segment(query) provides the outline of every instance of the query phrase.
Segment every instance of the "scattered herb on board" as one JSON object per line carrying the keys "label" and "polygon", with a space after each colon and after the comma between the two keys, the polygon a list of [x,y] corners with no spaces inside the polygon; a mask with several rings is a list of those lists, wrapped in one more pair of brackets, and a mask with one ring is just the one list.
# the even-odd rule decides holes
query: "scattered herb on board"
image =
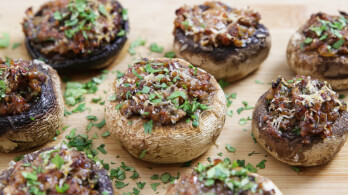
{"label": "scattered herb on board", "polygon": [[115,182],[115,186],[117,189],[121,189],[126,186],[128,186],[128,182],[127,184],[122,181],[120,181],[116,180]]}
{"label": "scattered herb on board", "polygon": [[144,46],[146,43],[146,41],[141,39],[140,36],[139,38],[131,43],[129,48],[128,50],[129,54],[134,55],[136,54],[135,48],[139,46]]}
{"label": "scattered herb on board", "polygon": [[158,184],[159,185],[161,184],[159,183],[152,183],[151,185],[150,183],[151,188],[155,191],[157,191]]}
{"label": "scattered herb on board", "polygon": [[0,38],[0,48],[7,48],[10,44],[10,37],[9,33],[5,32],[3,32],[1,37]]}
{"label": "scattered herb on board", "polygon": [[153,43],[150,45],[150,49],[152,52],[161,53],[162,53],[164,49],[161,45],[160,47],[157,43]]}
{"label": "scattered herb on board", "polygon": [[247,119],[243,118],[241,118],[238,123],[240,125],[245,125],[247,123]]}
{"label": "scattered herb on board", "polygon": [[226,144],[226,146],[225,147],[227,151],[232,152],[236,152],[236,148],[231,146],[232,145]]}
{"label": "scattered herb on board", "polygon": [[16,49],[17,47],[21,46],[21,43],[19,42],[15,43],[13,43],[12,46],[12,50]]}
{"label": "scattered herb on board", "polygon": [[293,166],[291,166],[292,170],[293,170],[299,173],[300,172],[302,171],[297,167]]}
{"label": "scattered herb on board", "polygon": [[188,161],[186,162],[181,166],[184,167],[190,167],[192,163],[192,161]]}
{"label": "scattered herb on board", "polygon": [[255,80],[255,83],[258,84],[263,84],[265,83],[258,80]]}
{"label": "scattered herb on board", "polygon": [[166,59],[167,58],[175,58],[176,56],[175,52],[171,51],[167,52],[165,54]]}
{"label": "scattered herb on board", "polygon": [[139,189],[143,189],[146,184],[146,182],[140,182],[136,183],[136,184]]}
{"label": "scattered herb on board", "polygon": [[268,160],[263,160],[257,164],[256,167],[261,168],[259,169],[264,169],[265,167],[265,162]]}
{"label": "scattered herb on board", "polygon": [[251,156],[255,154],[261,154],[259,153],[258,153],[254,151],[250,153],[249,152],[248,156]]}
{"label": "scattered herb on board", "polygon": [[224,79],[220,79],[218,82],[221,88],[223,89],[229,85],[230,83],[225,81]]}

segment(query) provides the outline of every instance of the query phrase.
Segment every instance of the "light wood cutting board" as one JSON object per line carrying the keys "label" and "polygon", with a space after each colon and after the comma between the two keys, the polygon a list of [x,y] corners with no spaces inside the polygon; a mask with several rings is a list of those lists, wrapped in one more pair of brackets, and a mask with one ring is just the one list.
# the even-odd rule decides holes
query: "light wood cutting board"
{"label": "light wood cutting board", "polygon": [[[217,158],[243,159],[255,165],[263,159],[267,160],[265,169],[260,169],[259,173],[270,178],[286,194],[348,194],[348,145],[344,146],[340,153],[327,165],[309,168],[302,168],[300,173],[295,172],[288,166],[276,160],[271,156],[265,157],[266,152],[257,144],[252,141],[250,121],[245,125],[238,125],[239,119],[251,116],[252,110],[244,111],[239,115],[236,110],[242,106],[242,101],[247,101],[250,105],[254,105],[259,97],[270,87],[269,83],[280,75],[290,78],[295,75],[287,65],[285,54],[286,47],[290,36],[311,14],[320,11],[336,14],[339,9],[348,8],[348,1],[288,0],[282,1],[266,0],[262,1],[250,0],[238,1],[223,1],[234,7],[244,7],[248,5],[261,13],[263,23],[269,28],[272,38],[272,46],[269,57],[256,72],[244,79],[225,88],[225,92],[229,94],[233,92],[237,92],[237,97],[230,108],[234,112],[232,117],[227,117],[225,126],[215,145],[201,157],[193,161],[192,165],[196,165],[198,162],[207,163],[207,156],[212,159]],[[123,71],[131,64],[141,57],[159,57],[165,54],[150,53],[149,44],[156,43],[165,47],[165,51],[171,51],[173,39],[172,32],[173,27],[174,13],[177,8],[186,3],[191,5],[203,2],[196,0],[191,1],[177,0],[120,0],[124,7],[128,9],[130,21],[130,29],[129,40],[113,65],[108,68],[110,72],[96,94],[86,96],[87,107],[92,108],[82,113],[77,113],[64,118],[64,126],[70,124],[70,128],[56,138],[58,139],[44,146],[50,146],[58,144],[72,128],[77,128],[79,134],[86,134],[85,130],[88,123],[86,115],[96,115],[100,121],[103,117],[103,105],[89,103],[93,97],[105,97],[104,91],[108,91],[115,76],[110,70],[118,70]],[[140,177],[136,180],[126,179],[127,187],[117,191],[121,194],[125,192],[131,192],[136,182],[147,182],[140,194],[163,194],[168,186],[159,181],[149,179],[154,174],[160,174],[168,172],[175,176],[179,172],[183,174],[189,172],[192,168],[183,168],[181,164],[167,165],[159,165],[146,163],[132,157],[119,146],[113,142],[112,137],[95,139],[94,144],[95,148],[102,143],[106,144],[107,155],[98,155],[107,162],[116,162],[110,168],[115,168],[123,162],[135,168],[139,173]],[[45,0],[14,0],[8,1],[0,0],[0,33],[5,32],[10,33],[11,43],[22,42],[21,46],[13,51],[10,47],[6,49],[0,49],[0,57],[5,57],[29,59],[23,43],[24,38],[20,24],[23,19],[25,10],[32,5],[35,11]],[[137,55],[131,57],[127,51],[130,43],[139,37],[146,40],[146,46],[137,48]],[[14,153],[10,154],[0,154],[0,170],[5,169],[14,157],[25,153]],[[99,71],[88,75],[80,75],[72,76],[73,81],[87,82],[94,76],[98,76]],[[99,130],[95,127],[89,133],[90,137],[96,132],[99,136],[106,131],[105,127]],[[226,143],[236,147],[237,153],[228,153],[225,148]],[[161,183],[155,193],[150,187],[150,183]],[[248,156],[253,151],[260,153]],[[256,84],[256,80],[266,84]],[[342,90],[342,95],[348,92]],[[222,158],[217,154],[222,152]],[[131,173],[127,173],[128,178]]]}

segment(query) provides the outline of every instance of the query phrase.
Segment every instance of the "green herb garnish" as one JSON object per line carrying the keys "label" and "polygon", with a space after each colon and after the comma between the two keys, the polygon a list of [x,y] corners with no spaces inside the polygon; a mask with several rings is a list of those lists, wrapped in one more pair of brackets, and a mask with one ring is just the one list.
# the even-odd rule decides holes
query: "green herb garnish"
{"label": "green herb garnish", "polygon": [[143,126],[145,131],[145,134],[150,134],[152,130],[153,126],[153,121],[151,120],[145,123],[144,124]]}
{"label": "green herb garnish", "polygon": [[163,47],[158,45],[159,44],[153,43],[150,45],[150,49],[152,52],[161,53],[162,53],[164,48]]}

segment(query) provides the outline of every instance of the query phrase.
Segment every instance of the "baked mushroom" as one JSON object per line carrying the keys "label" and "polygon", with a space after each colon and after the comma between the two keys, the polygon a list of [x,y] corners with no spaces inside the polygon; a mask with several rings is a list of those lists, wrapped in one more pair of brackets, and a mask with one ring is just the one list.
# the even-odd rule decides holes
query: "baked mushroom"
{"label": "baked mushroom", "polygon": [[174,22],[174,49],[177,55],[193,64],[193,65],[201,68],[214,75],[216,79],[223,79],[230,82],[243,78],[258,68],[268,55],[271,45],[271,40],[270,35],[266,27],[259,23],[261,17],[259,13],[249,8],[243,9],[232,8],[220,2],[205,2],[204,4],[191,7],[186,5],[176,10],[176,18]]}
{"label": "baked mushroom", "polygon": [[23,23],[23,30],[26,37],[25,43],[30,56],[35,59],[41,59],[60,72],[65,72],[78,71],[90,69],[99,69],[110,65],[127,40],[128,24],[128,18],[127,13],[118,1],[114,0],[55,0],[45,3],[35,14],[30,7],[26,12],[26,17]]}
{"label": "baked mushroom", "polygon": [[105,107],[105,119],[107,127],[118,142],[133,156],[150,162],[159,163],[175,163],[186,162],[198,157],[206,151],[215,141],[218,137],[225,123],[226,103],[224,93],[214,77],[202,70],[194,67],[184,60],[178,59],[159,58],[151,59],[144,58],[137,62],[124,73],[118,75],[106,100]]}
{"label": "baked mushroom", "polygon": [[321,12],[312,15],[306,23],[294,34],[292,36],[288,44],[287,51],[287,58],[289,66],[298,74],[310,76],[322,80],[328,81],[334,89],[348,89],[348,18],[348,14],[341,11],[339,16],[329,15],[325,13]]}
{"label": "baked mushroom", "polygon": [[0,175],[0,195],[23,194],[35,194],[39,195],[44,194],[60,194],[73,195],[77,194],[104,195],[114,195],[113,191],[111,181],[106,171],[99,162],[95,162],[87,157],[84,153],[80,152],[75,149],[70,149],[63,145],[59,145],[55,147],[45,148],[35,152],[25,155],[23,159],[16,163],[12,161],[9,168],[3,171]]}
{"label": "baked mushroom", "polygon": [[236,195],[252,194],[259,195],[281,195],[282,193],[272,181],[266,178],[255,173],[251,173],[246,168],[238,167],[238,163],[236,161],[232,164],[229,162],[219,160],[215,160],[213,164],[206,165],[198,164],[198,165],[191,174],[188,174],[178,180],[168,188],[166,195],[189,195],[204,194],[227,195],[233,194]]}
{"label": "baked mushroom", "polygon": [[260,97],[253,112],[252,127],[253,134],[260,145],[277,159],[290,165],[299,166],[312,166],[324,164],[331,160],[335,154],[339,152],[346,140],[348,131],[348,116],[346,103],[339,100],[337,93],[333,91],[328,83],[312,79],[308,76],[298,76],[291,80],[286,80],[280,77],[276,81],[272,83],[272,88]]}
{"label": "baked mushroom", "polygon": [[0,58],[0,147],[0,152],[8,152],[25,150],[35,146],[41,145],[51,140],[54,136],[56,132],[61,126],[64,110],[64,103],[60,87],[60,80],[56,71],[49,66],[38,60],[31,61],[17,60],[7,60],[6,62]]}

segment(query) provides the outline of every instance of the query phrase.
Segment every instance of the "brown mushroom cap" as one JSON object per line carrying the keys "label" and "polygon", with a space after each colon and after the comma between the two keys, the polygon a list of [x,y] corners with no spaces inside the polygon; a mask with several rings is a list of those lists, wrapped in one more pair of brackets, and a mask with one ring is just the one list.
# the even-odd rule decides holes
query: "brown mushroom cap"
{"label": "brown mushroom cap", "polygon": [[302,26],[299,30],[294,33],[291,37],[288,44],[286,54],[288,63],[291,69],[298,74],[303,75],[310,76],[317,79],[324,80],[330,83],[333,89],[337,89],[339,90],[344,89],[348,89],[348,57],[344,56],[332,57],[324,57],[320,55],[317,51],[303,51],[300,45],[304,43],[305,37],[302,32],[305,26]]}
{"label": "brown mushroom cap", "polygon": [[[46,74],[48,79],[42,87],[41,97],[39,101],[31,106],[29,110],[17,115],[0,117],[0,152],[10,152],[26,150],[33,147],[41,145],[51,140],[54,136],[57,130],[61,128],[64,111],[64,103],[60,86],[60,79],[57,73],[54,69],[40,61],[34,59],[33,63],[39,70]],[[34,120],[31,119],[33,116]]]}
{"label": "brown mushroom cap", "polygon": [[267,57],[271,46],[271,38],[267,28],[263,25],[259,23],[258,29],[251,38],[251,42],[245,47],[239,48],[232,45],[223,47],[205,47],[195,42],[189,37],[185,36],[184,30],[179,29],[175,29],[174,34],[174,50],[176,54],[194,65],[203,69],[214,76],[218,80],[223,78],[226,81],[230,82],[238,80],[246,76],[257,69]]}
{"label": "brown mushroom cap", "polygon": [[[105,119],[107,128],[109,129],[112,136],[133,156],[138,158],[142,151],[146,149],[146,155],[141,159],[143,160],[155,163],[179,163],[189,161],[203,154],[217,139],[224,125],[226,116],[226,99],[223,91],[213,76],[210,81],[211,81],[216,90],[212,98],[212,103],[209,105],[210,109],[201,112],[199,118],[199,127],[193,127],[192,124],[185,121],[181,121],[174,125],[169,125],[163,126],[154,124],[151,134],[145,134],[143,124],[148,121],[136,116],[128,119],[119,112],[116,108],[117,102],[111,101],[107,97],[105,102]],[[189,63],[180,59],[172,59],[183,65],[189,66]],[[112,96],[115,92],[114,86],[107,96],[108,97]],[[169,60],[166,58],[157,58],[157,60]],[[127,124],[132,120],[132,125]]]}
{"label": "brown mushroom cap", "polygon": [[342,148],[347,138],[348,128],[348,112],[344,111],[339,119],[335,121],[332,127],[332,136],[322,139],[317,139],[313,140],[311,144],[302,144],[302,140],[300,137],[290,141],[287,139],[280,139],[269,134],[265,131],[261,129],[262,120],[262,116],[269,114],[267,110],[266,91],[259,99],[256,105],[253,113],[252,126],[252,131],[254,136],[257,141],[265,150],[271,154],[277,159],[283,162],[293,166],[314,166],[324,164],[331,160]]}

